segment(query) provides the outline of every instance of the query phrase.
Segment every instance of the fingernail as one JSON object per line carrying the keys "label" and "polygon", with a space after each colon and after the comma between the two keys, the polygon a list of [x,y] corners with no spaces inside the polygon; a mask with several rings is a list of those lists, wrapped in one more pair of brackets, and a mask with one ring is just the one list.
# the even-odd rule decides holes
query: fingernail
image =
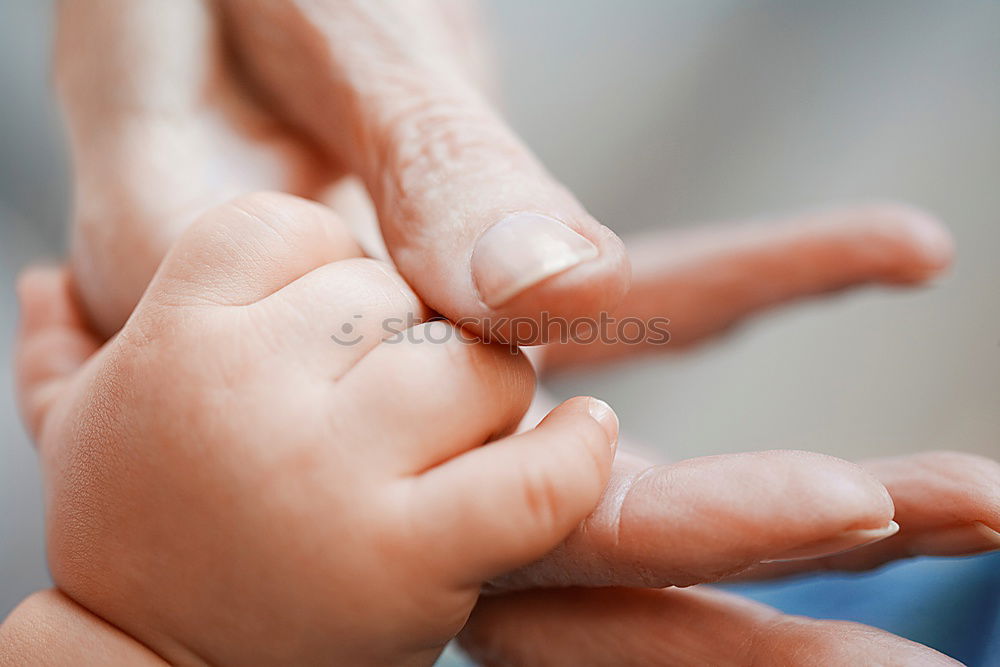
{"label": "fingernail", "polygon": [[536,213],[516,213],[500,220],[481,235],[474,249],[471,262],[472,275],[481,299],[490,307],[498,307],[535,284],[577,265],[595,258],[599,253],[595,245],[556,219]]}
{"label": "fingernail", "polygon": [[915,535],[909,539],[908,550],[914,555],[945,556],[953,556],[971,554],[1000,549],[1000,533],[981,522],[976,522],[967,525],[938,529]]}
{"label": "fingernail", "polygon": [[611,448],[613,448],[617,445],[619,426],[619,422],[615,413],[608,404],[601,400],[596,398],[590,397],[588,400],[588,411],[591,417],[600,424],[608,436]]}
{"label": "fingernail", "polygon": [[762,562],[767,563],[801,560],[836,554],[875,542],[886,538],[898,532],[899,528],[897,522],[891,521],[884,528],[851,530],[844,532],[834,537],[794,548]]}
{"label": "fingernail", "polygon": [[924,269],[932,273],[948,267],[954,254],[954,242],[951,235],[941,222],[924,211],[903,207],[894,218],[901,227],[901,230],[911,242]]}

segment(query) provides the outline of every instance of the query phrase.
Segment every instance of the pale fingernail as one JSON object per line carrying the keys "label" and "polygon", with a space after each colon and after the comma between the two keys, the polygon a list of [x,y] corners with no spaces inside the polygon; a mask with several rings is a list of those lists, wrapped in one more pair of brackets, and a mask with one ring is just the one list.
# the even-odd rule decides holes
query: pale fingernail
{"label": "pale fingernail", "polygon": [[907,265],[895,269],[900,272],[903,280],[920,282],[929,280],[939,274],[950,265],[954,255],[954,243],[951,237],[938,222],[918,212],[908,219],[906,230],[915,254]]}
{"label": "pale fingernail", "polygon": [[600,424],[609,438],[610,445],[613,449],[617,445],[619,426],[619,422],[615,413],[608,404],[601,400],[596,398],[590,397],[588,400],[588,412],[592,418]]}
{"label": "pale fingernail", "polygon": [[761,561],[765,563],[801,560],[836,554],[884,539],[898,532],[899,528],[897,522],[891,521],[884,528],[850,530],[833,537],[794,548],[771,558]]}
{"label": "pale fingernail", "polygon": [[953,556],[971,554],[1000,549],[1000,533],[981,522],[976,522],[967,525],[944,528],[919,533],[910,538],[908,542],[908,551],[914,555],[945,556]]}
{"label": "pale fingernail", "polygon": [[556,219],[536,213],[516,213],[501,220],[485,231],[477,241],[471,260],[472,275],[481,300],[491,307],[499,307],[530,287],[561,272],[597,257],[599,252],[594,244]]}

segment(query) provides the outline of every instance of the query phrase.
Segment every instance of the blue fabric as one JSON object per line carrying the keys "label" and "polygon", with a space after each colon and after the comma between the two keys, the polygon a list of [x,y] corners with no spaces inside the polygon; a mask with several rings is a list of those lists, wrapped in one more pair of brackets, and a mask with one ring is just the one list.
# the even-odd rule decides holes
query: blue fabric
{"label": "blue fabric", "polygon": [[921,558],[898,562],[871,573],[853,574],[827,573],[783,582],[731,585],[724,588],[776,607],[787,613],[820,618],[855,621],[878,627],[931,647],[974,667],[1000,667],[1000,552],[981,556],[962,558]]}
{"label": "blue fabric", "polygon": [[[877,627],[926,645],[953,657],[972,667],[1000,667],[1000,552],[968,558],[921,558],[898,562],[873,572],[860,574],[826,573],[779,582],[730,585],[720,587],[773,606],[787,613],[819,618],[856,621]],[[438,664],[443,667],[458,667],[470,664],[452,648]]]}

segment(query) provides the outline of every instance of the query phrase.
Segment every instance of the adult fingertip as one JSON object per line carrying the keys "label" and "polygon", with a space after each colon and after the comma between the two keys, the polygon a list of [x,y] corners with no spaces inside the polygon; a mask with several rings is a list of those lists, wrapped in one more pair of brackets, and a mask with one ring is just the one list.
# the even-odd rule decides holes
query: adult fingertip
{"label": "adult fingertip", "polygon": [[857,516],[857,522],[851,527],[867,529],[881,528],[889,524],[895,512],[892,498],[885,486],[875,475],[856,463],[824,454],[805,451],[792,451],[806,476],[810,496],[820,506],[834,508],[838,511]]}
{"label": "adult fingertip", "polygon": [[[473,331],[492,340],[527,346],[582,337],[598,342],[603,326],[602,319],[615,311],[630,287],[631,268],[623,243],[611,230],[595,222],[582,228],[550,219],[538,225],[517,220],[511,227],[545,227],[540,233],[550,236],[549,240],[530,247],[518,242],[519,235],[507,229],[497,232],[487,231],[479,241],[489,243],[489,250],[482,251],[478,242],[471,261],[472,286],[484,314],[472,319],[468,325]],[[526,263],[535,263],[537,271],[530,279],[528,270],[511,268]],[[498,301],[487,296],[486,292],[503,295]],[[509,282],[498,277],[503,271],[509,274]]]}
{"label": "adult fingertip", "polygon": [[519,294],[544,280],[585,262],[595,259],[600,254],[597,246],[562,222],[546,215],[532,212],[521,212],[507,216],[485,230],[475,244],[471,261],[473,280],[480,298],[487,305],[493,308],[501,307]]}
{"label": "adult fingertip", "polygon": [[921,268],[927,277],[931,277],[945,271],[952,264],[955,250],[953,237],[944,225],[934,217],[920,211],[915,211],[909,221],[909,225],[917,254],[922,264]]}
{"label": "adult fingertip", "polygon": [[794,561],[833,555],[878,542],[895,534],[899,531],[899,525],[894,521],[889,521],[885,527],[870,529],[854,529],[845,531],[837,535],[808,544],[796,547],[761,561],[763,563]]}
{"label": "adult fingertip", "polygon": [[911,284],[925,282],[937,276],[950,267],[954,256],[954,239],[941,220],[928,212],[907,204],[888,202],[868,205],[860,211],[862,218],[870,221],[877,233],[897,246],[900,259],[892,266],[888,277],[888,281]]}

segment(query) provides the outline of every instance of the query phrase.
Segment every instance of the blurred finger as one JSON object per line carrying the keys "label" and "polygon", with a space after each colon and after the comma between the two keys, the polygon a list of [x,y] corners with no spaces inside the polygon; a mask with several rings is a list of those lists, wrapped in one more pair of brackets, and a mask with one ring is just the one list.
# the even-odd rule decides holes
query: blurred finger
{"label": "blurred finger", "polygon": [[[804,298],[867,284],[920,284],[946,269],[952,256],[952,240],[942,224],[925,212],[898,204],[881,204],[818,212],[786,219],[668,233],[628,243],[633,266],[632,287],[615,314],[618,319],[635,318],[648,323],[655,318],[669,318],[667,350],[697,343],[765,310]],[[547,366],[555,367],[625,356],[656,346],[663,350],[664,339],[652,336],[644,345],[620,342],[551,344],[544,353]]]}
{"label": "blurred finger", "polygon": [[881,542],[843,554],[795,562],[759,565],[742,574],[739,579],[771,578],[818,570],[837,570],[854,571],[871,569],[898,559],[922,555],[945,556],[961,556],[1000,549],[1000,463],[980,456],[951,452],[930,452],[915,455],[872,460],[863,464],[888,488],[896,508],[895,519],[900,527],[899,533]]}
{"label": "blurred finger", "polygon": [[15,359],[18,394],[23,418],[32,436],[37,437],[50,405],[57,396],[64,382],[75,373],[99,347],[99,340],[89,331],[77,305],[67,270],[56,267],[29,268],[19,279],[18,288],[21,316]]}

